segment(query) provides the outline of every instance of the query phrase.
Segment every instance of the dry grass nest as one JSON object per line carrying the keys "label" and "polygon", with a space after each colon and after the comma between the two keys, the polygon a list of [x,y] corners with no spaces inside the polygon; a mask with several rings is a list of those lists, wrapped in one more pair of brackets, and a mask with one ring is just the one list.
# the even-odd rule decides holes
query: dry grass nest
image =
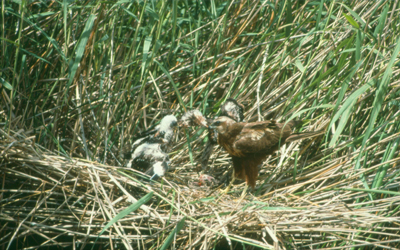
{"label": "dry grass nest", "polygon": [[[1,132],[0,154],[1,192],[0,216],[2,223],[0,245],[2,249],[23,246],[27,241],[31,241],[30,247],[72,247],[91,248],[93,243],[102,244],[107,249],[158,249],[163,246],[179,249],[244,249],[274,248],[279,249],[310,249],[314,247],[337,249],[349,247],[371,246],[392,249],[400,246],[400,223],[399,218],[400,196],[393,191],[382,193],[366,192],[361,179],[369,182],[375,177],[371,168],[355,170],[350,160],[353,156],[338,157],[317,166],[307,163],[302,174],[294,179],[290,172],[291,161],[280,162],[278,166],[265,166],[257,184],[262,188],[239,198],[245,184],[236,185],[230,194],[223,195],[213,186],[198,186],[198,173],[182,163],[187,152],[179,152],[172,158],[175,168],[160,182],[147,183],[138,171],[119,167],[108,166],[96,162],[57,155],[35,144],[34,137],[22,131]],[[99,236],[102,229],[117,215],[145,196],[149,198],[147,202],[114,223]],[[213,157],[213,173],[230,163],[219,149]],[[394,167],[388,170],[387,177],[392,180],[386,190],[399,189],[399,171]],[[293,144],[283,150],[287,151],[299,146]],[[275,159],[270,159],[269,164],[279,162],[279,157]],[[389,162],[395,166],[399,157]],[[342,245],[330,244],[340,241]]]}

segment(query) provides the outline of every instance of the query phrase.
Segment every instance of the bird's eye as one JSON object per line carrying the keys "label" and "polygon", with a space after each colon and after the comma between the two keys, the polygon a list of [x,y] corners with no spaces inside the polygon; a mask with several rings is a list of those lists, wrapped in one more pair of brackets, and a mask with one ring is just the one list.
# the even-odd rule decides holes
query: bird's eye
{"label": "bird's eye", "polygon": [[214,124],[217,126],[218,126],[222,123],[220,121],[216,121]]}

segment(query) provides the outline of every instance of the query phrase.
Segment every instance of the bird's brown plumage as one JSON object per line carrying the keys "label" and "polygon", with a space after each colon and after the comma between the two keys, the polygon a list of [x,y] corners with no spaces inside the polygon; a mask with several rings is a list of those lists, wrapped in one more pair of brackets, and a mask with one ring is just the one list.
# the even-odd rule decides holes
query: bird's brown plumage
{"label": "bird's brown plumage", "polygon": [[[221,111],[220,117],[227,117],[231,118],[237,122],[242,122],[244,119],[244,106],[232,98],[228,98],[220,107]],[[200,159],[201,164],[203,171],[207,169],[209,160],[213,151],[214,146],[218,144],[217,141],[218,134],[216,130],[208,128],[208,140],[206,144]],[[210,124],[214,121],[208,119],[208,124]]]}
{"label": "bird's brown plumage", "polygon": [[[225,116],[231,118],[237,122],[242,122],[244,119],[244,106],[232,98],[228,98],[220,107],[221,111],[221,116]],[[208,119],[198,110],[194,109],[186,112],[182,116],[179,123],[180,127],[199,126],[208,127],[213,121],[212,119]],[[218,134],[216,130],[208,128],[208,139],[201,156],[200,161],[203,172],[208,167],[208,163],[210,158],[213,151],[213,147],[217,144],[217,138]]]}
{"label": "bird's brown plumage", "polygon": [[217,142],[231,155],[236,177],[246,180],[247,184],[254,188],[258,174],[258,166],[261,165],[268,155],[270,155],[286,142],[287,139],[291,136],[293,128],[300,122],[298,121],[291,121],[287,123],[278,123],[275,121],[265,121],[248,123],[242,122],[238,122],[228,117],[218,117],[211,126],[218,131],[218,137]]}
{"label": "bird's brown plumage", "polygon": [[178,124],[181,127],[197,126],[201,126],[206,127],[208,126],[207,120],[199,110],[195,109],[188,111],[182,115],[182,116]]}

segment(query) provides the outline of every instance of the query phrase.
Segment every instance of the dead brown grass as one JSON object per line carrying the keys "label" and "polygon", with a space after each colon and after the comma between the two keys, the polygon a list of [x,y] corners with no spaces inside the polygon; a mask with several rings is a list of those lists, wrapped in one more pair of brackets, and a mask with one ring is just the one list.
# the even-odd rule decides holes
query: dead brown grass
{"label": "dead brown grass", "polygon": [[[399,246],[400,239],[399,218],[400,196],[369,193],[365,192],[359,177],[362,173],[368,181],[373,177],[371,169],[355,171],[348,160],[351,155],[337,159],[317,167],[309,166],[294,182],[284,173],[288,163],[283,163],[280,170],[276,171],[273,180],[263,185],[261,197],[248,194],[243,198],[239,197],[245,184],[236,185],[230,195],[222,195],[212,187],[194,185],[198,180],[198,173],[174,159],[175,173],[169,173],[162,183],[147,183],[138,178],[133,170],[110,166],[82,159],[62,157],[42,148],[34,142],[33,134],[20,130],[9,134],[1,131],[2,139],[0,143],[2,186],[0,215],[5,227],[14,229],[2,233],[1,247],[14,246],[37,237],[45,240],[35,247],[54,246],[62,247],[76,245],[91,246],[104,226],[120,212],[149,192],[154,192],[153,199],[116,223],[99,238],[96,244],[104,244],[106,248],[117,248],[122,245],[128,249],[140,249],[159,248],[179,221],[186,217],[184,229],[175,236],[172,244],[179,249],[211,249],[224,246],[239,249],[244,242],[249,248],[301,249],[327,245],[334,249],[371,246],[393,249]],[[227,160],[220,155],[210,171],[216,172],[226,170]],[[393,167],[387,175],[394,180],[389,188],[398,187],[399,177],[391,175],[396,172]],[[368,202],[354,202],[370,195],[374,195],[374,199]],[[336,248],[329,244],[339,240],[345,244]],[[391,164],[399,163],[400,158],[392,159]],[[261,179],[267,175],[261,174]]]}

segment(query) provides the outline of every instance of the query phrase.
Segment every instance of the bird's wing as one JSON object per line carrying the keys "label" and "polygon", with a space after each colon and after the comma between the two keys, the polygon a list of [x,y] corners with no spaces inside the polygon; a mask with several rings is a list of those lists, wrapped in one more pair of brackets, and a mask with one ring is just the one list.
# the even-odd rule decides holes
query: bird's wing
{"label": "bird's wing", "polygon": [[167,142],[164,138],[155,136],[160,132],[158,132],[154,135],[148,135],[142,138],[136,140],[132,145],[130,150],[132,151],[130,152],[135,152],[136,149],[140,146],[146,143],[148,144],[152,144],[157,143],[162,144]]}
{"label": "bird's wing", "polygon": [[165,153],[160,149],[160,145],[155,143],[151,144],[144,143],[136,149],[132,155],[132,161],[131,165],[136,166],[138,166],[141,170],[141,171],[145,170],[150,166],[156,161],[160,161],[169,160],[168,155]]}
{"label": "bird's wing", "polygon": [[132,167],[139,169],[140,171],[144,171],[149,168],[152,164],[153,159],[152,154],[145,150],[140,151],[142,152],[136,152],[136,158],[135,156],[132,160]]}
{"label": "bird's wing", "polygon": [[258,122],[250,123],[246,124],[241,132],[237,137],[234,143],[233,147],[239,150],[243,153],[254,153],[265,152],[265,151],[273,148],[279,141],[279,135],[276,133],[277,125],[275,121],[264,121],[262,122]]}
{"label": "bird's wing", "polygon": [[157,133],[160,129],[160,125],[159,124],[155,126],[151,128],[150,128],[147,130],[137,134],[133,139],[136,140],[150,136],[151,136]]}
{"label": "bird's wing", "polygon": [[145,143],[146,143],[149,138],[147,135],[146,137],[145,137],[138,139],[135,141],[134,142],[131,147],[130,149],[132,153],[133,152],[140,146]]}
{"label": "bird's wing", "polygon": [[268,121],[263,121],[247,123],[245,124],[244,129],[257,130],[274,129],[278,127],[278,123],[274,120],[266,120]]}

